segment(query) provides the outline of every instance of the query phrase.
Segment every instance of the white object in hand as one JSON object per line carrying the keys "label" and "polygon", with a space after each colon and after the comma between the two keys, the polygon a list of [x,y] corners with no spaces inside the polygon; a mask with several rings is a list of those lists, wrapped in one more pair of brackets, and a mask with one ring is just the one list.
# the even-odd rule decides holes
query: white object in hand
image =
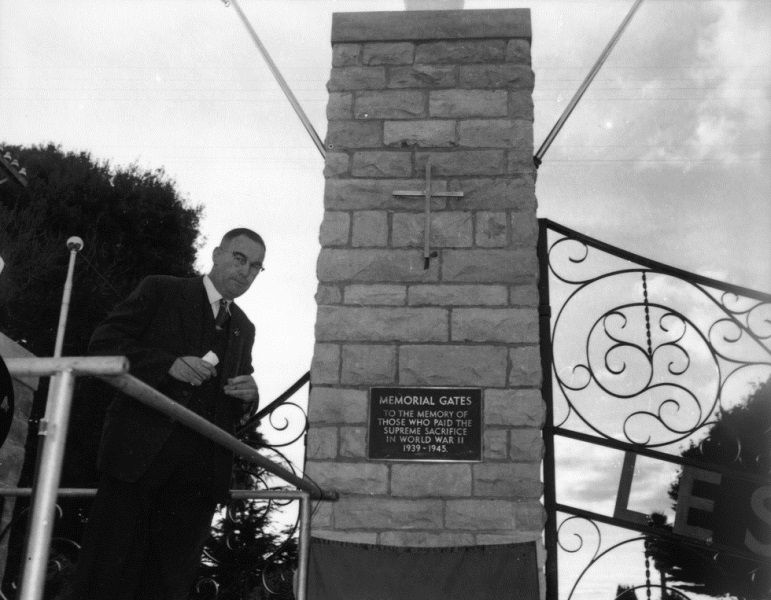
{"label": "white object in hand", "polygon": [[212,366],[216,366],[219,362],[219,360],[217,356],[213,351],[208,351],[202,358],[202,360],[212,365]]}

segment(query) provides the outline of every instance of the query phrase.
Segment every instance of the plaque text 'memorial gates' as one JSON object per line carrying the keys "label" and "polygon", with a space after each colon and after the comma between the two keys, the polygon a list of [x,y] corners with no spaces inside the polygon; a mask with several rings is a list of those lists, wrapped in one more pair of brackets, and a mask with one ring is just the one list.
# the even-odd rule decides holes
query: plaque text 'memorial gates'
{"label": "plaque text 'memorial gates'", "polygon": [[[771,549],[771,486],[769,482],[769,410],[760,406],[771,384],[761,385],[771,377],[771,296],[681,271],[614,248],[544,219],[540,229],[542,344],[547,420],[544,431],[547,570],[547,598],[584,598],[589,581],[614,564],[613,558],[638,557],[643,583],[619,581],[619,590],[645,589],[647,597],[688,598],[687,591],[763,598],[768,592]],[[600,498],[603,485],[611,492]],[[651,582],[651,569],[660,571]]]}

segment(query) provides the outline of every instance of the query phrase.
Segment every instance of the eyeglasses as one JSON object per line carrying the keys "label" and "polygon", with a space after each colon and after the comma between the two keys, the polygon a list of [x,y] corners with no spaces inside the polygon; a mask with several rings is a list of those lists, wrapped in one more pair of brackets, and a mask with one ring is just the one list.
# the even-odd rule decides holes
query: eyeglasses
{"label": "eyeglasses", "polygon": [[249,263],[247,257],[243,254],[239,252],[235,251],[231,252],[233,259],[234,263],[239,267],[243,267],[248,264],[250,273],[254,272],[255,276],[258,275],[265,270],[262,263]]}

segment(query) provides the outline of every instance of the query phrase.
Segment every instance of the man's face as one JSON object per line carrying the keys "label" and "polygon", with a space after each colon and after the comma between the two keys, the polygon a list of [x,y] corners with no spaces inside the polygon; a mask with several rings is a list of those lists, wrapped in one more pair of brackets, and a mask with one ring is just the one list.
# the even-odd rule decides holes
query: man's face
{"label": "man's face", "polygon": [[254,280],[261,270],[265,254],[265,247],[245,236],[238,236],[216,248],[213,253],[213,266],[209,276],[214,285],[224,298],[231,300],[240,296],[248,290]]}

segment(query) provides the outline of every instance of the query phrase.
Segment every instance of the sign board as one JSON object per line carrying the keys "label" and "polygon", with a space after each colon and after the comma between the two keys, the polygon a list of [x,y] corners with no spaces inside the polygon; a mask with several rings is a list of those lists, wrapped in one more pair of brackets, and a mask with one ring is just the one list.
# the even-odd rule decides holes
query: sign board
{"label": "sign board", "polygon": [[370,391],[368,442],[368,458],[388,460],[449,461],[482,461],[482,396],[480,388],[372,387]]}

